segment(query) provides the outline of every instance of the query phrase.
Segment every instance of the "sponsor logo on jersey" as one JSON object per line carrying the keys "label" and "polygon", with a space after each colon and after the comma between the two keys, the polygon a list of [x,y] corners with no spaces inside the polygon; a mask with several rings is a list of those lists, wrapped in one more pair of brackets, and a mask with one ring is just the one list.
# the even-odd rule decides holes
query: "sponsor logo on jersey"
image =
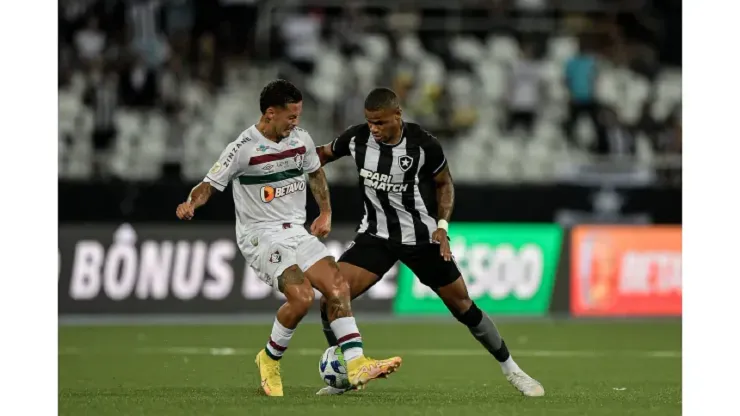
{"label": "sponsor logo on jersey", "polygon": [[259,152],[266,152],[269,148],[269,147],[263,144],[260,144],[260,145],[256,147],[256,151]]}
{"label": "sponsor logo on jersey", "polygon": [[305,191],[306,187],[306,183],[302,181],[300,182],[294,182],[277,188],[268,185],[264,186],[260,189],[260,196],[263,202],[269,203],[276,198],[280,198],[287,195],[297,192]]}
{"label": "sponsor logo on jersey", "polygon": [[[228,168],[230,164],[235,158],[240,148],[248,142],[252,140],[249,137],[245,136],[238,142],[234,146],[231,151],[227,154],[222,163],[216,163],[220,167],[214,172],[210,173],[214,174],[222,168]],[[215,164],[212,169],[216,168]]]}
{"label": "sponsor logo on jersey", "polygon": [[408,188],[408,184],[402,183],[391,183],[392,175],[382,174],[368,170],[364,168],[360,170],[360,175],[364,180],[364,185],[377,190],[397,193],[406,191]]}
{"label": "sponsor logo on jersey", "polygon": [[401,170],[405,172],[409,170],[413,164],[413,159],[411,156],[407,155],[402,155],[398,157],[398,164]]}
{"label": "sponsor logo on jersey", "polygon": [[219,172],[222,168],[222,164],[220,162],[216,162],[210,170],[209,173],[211,174],[215,174]]}

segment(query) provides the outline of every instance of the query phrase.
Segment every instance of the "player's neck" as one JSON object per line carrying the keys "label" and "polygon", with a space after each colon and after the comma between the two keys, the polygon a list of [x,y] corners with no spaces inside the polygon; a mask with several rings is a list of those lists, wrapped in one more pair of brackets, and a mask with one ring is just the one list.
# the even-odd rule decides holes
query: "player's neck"
{"label": "player's neck", "polygon": [[402,123],[398,130],[394,135],[393,139],[385,143],[386,145],[393,146],[398,144],[402,140],[403,134],[403,125]]}
{"label": "player's neck", "polygon": [[265,118],[260,118],[259,122],[256,125],[257,130],[267,139],[276,143],[278,143],[280,140],[274,132],[269,127],[269,123]]}

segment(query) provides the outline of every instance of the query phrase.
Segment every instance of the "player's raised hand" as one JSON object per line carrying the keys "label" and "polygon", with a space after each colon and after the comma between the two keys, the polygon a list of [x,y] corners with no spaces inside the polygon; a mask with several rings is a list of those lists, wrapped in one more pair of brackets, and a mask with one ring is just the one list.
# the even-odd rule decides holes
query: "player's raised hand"
{"label": "player's raised hand", "polygon": [[331,215],[322,213],[315,219],[311,226],[310,230],[312,235],[322,238],[327,237],[331,230]]}
{"label": "player's raised hand", "polygon": [[432,235],[432,240],[438,242],[440,245],[440,254],[444,259],[445,261],[449,261],[452,259],[452,255],[447,235],[447,231],[439,227]]}
{"label": "player's raised hand", "polygon": [[179,219],[184,220],[189,220],[193,218],[195,213],[195,208],[191,202],[184,202],[177,207],[176,214]]}

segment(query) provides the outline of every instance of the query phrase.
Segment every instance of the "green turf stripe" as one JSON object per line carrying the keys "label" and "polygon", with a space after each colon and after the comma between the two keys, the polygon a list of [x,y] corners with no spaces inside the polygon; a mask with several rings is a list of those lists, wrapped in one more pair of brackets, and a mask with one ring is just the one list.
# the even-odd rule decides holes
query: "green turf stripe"
{"label": "green turf stripe", "polygon": [[240,184],[246,185],[255,184],[261,184],[280,181],[297,177],[303,175],[303,169],[291,169],[285,171],[264,175],[247,175],[239,176],[239,180]]}
{"label": "green turf stripe", "polygon": [[347,350],[353,348],[363,348],[363,345],[361,341],[351,341],[343,344],[342,343],[340,347],[343,353]]}

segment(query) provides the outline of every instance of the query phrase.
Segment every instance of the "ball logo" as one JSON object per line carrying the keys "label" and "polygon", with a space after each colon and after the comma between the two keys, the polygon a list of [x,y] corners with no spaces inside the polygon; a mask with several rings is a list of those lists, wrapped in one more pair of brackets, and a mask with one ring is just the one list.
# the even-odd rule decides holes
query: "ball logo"
{"label": "ball logo", "polygon": [[303,191],[306,189],[305,180],[300,182],[294,182],[277,188],[269,185],[263,186],[260,190],[260,197],[263,202],[268,203],[272,202],[276,198],[280,198],[284,196]]}

